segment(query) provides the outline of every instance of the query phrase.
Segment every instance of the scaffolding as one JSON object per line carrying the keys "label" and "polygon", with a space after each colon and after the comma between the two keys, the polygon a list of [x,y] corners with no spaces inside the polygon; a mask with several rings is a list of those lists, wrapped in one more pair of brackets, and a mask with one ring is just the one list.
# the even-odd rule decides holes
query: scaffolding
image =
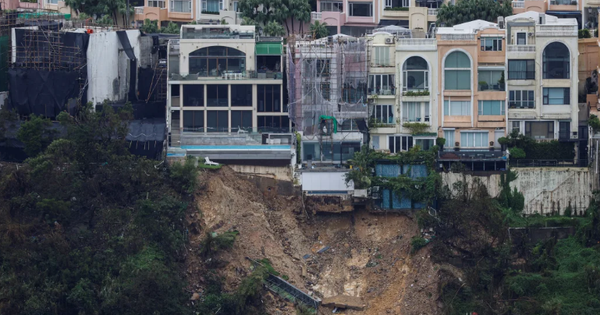
{"label": "scaffolding", "polygon": [[292,38],[288,41],[287,72],[288,81],[289,111],[290,118],[300,132],[305,136],[318,136],[321,141],[324,136],[329,138],[344,121],[349,120],[367,118],[367,109],[368,55],[366,38],[356,38],[339,34],[315,40]]}

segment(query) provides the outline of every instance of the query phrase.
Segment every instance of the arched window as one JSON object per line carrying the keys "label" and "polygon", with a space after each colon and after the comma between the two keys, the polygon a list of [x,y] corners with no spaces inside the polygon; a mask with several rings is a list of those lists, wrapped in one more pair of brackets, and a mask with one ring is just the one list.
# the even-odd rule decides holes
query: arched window
{"label": "arched window", "polygon": [[445,60],[444,69],[444,73],[445,77],[444,86],[446,90],[471,90],[470,63],[469,57],[465,53],[458,51],[454,51],[447,56]]}
{"label": "arched window", "polygon": [[189,60],[189,73],[192,74],[197,73],[199,77],[214,76],[221,76],[224,71],[235,73],[241,73],[245,71],[246,67],[245,68],[246,57],[245,53],[237,49],[219,46],[211,46],[213,47],[202,48],[190,53]]}
{"label": "arched window", "polygon": [[403,66],[403,90],[414,91],[416,90],[421,91],[425,91],[429,89],[429,85],[428,79],[429,75],[428,70],[428,64],[424,59],[420,57],[415,56],[407,59]]}
{"label": "arched window", "polygon": [[543,79],[570,79],[570,54],[568,48],[563,43],[557,42],[553,42],[547,46],[544,50],[543,55]]}

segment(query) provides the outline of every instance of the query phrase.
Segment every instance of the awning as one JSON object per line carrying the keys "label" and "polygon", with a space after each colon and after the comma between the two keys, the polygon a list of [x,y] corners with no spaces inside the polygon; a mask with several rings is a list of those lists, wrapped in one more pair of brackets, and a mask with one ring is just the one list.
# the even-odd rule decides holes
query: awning
{"label": "awning", "polygon": [[581,17],[581,12],[579,11],[554,11],[548,10],[547,9],[546,14],[550,15],[554,15],[554,16],[558,15],[567,16],[577,17]]}
{"label": "awning", "polygon": [[377,26],[381,27],[393,25],[407,27],[409,26],[409,21],[407,20],[389,20],[381,19],[379,25]]}
{"label": "awning", "polygon": [[280,43],[257,43],[256,46],[256,54],[259,55],[282,55],[282,44]]}

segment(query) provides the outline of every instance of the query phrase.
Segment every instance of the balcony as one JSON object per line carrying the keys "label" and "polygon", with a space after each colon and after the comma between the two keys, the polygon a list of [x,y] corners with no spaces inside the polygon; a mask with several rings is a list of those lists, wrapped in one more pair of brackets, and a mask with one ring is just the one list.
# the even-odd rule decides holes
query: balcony
{"label": "balcony", "polygon": [[488,84],[490,83],[483,81],[481,81],[479,82],[478,91],[505,91],[505,85],[503,84],[496,83],[492,84]]}
{"label": "balcony", "polygon": [[441,40],[454,41],[473,40],[475,40],[475,34],[440,34],[440,38]]}
{"label": "balcony", "polygon": [[382,17],[389,18],[408,18],[409,14],[409,8],[407,7],[386,7],[384,9]]}
{"label": "balcony", "polygon": [[438,12],[438,9],[428,9],[427,12],[428,16],[437,16]]}
{"label": "balcony", "polygon": [[511,3],[513,8],[525,8],[525,2],[523,1],[512,1]]}
{"label": "balcony", "polygon": [[228,27],[224,28],[222,27],[208,28],[204,28],[198,29],[191,27],[186,27],[184,26],[181,37],[183,40],[190,39],[250,39],[254,40],[255,36],[254,32],[249,30],[245,31],[232,30]]}
{"label": "balcony", "polygon": [[510,52],[535,52],[535,45],[507,45],[507,51]]}
{"label": "balcony", "polygon": [[320,21],[322,18],[322,13],[320,12],[311,12],[311,20],[314,21]]}
{"label": "balcony", "polygon": [[[259,73],[255,71],[245,71],[239,72],[227,71],[223,71],[223,73],[216,75],[208,75],[205,73],[195,73],[189,74],[184,76],[176,73],[172,73],[168,80],[179,81],[215,80],[271,80],[269,81],[278,80],[282,80],[283,76],[283,72],[263,72]],[[277,84],[277,81],[272,83]]]}
{"label": "balcony", "polygon": [[574,0],[549,0],[548,10],[559,11],[577,11],[578,9],[578,1]]}
{"label": "balcony", "polygon": [[135,15],[142,15],[144,11],[144,7],[142,6],[138,6],[134,8]]}
{"label": "balcony", "polygon": [[578,37],[578,27],[576,23],[573,25],[566,26],[562,25],[536,25],[536,36],[552,37],[563,36],[569,36]]}
{"label": "balcony", "polygon": [[143,21],[146,19],[153,21],[161,21],[168,20],[168,10],[165,8],[155,7],[143,6],[139,6],[134,8],[135,18],[136,21]]}
{"label": "balcony", "polygon": [[408,38],[404,39],[397,39],[396,42],[397,44],[396,49],[400,51],[433,51],[437,50],[437,40],[434,38]]}

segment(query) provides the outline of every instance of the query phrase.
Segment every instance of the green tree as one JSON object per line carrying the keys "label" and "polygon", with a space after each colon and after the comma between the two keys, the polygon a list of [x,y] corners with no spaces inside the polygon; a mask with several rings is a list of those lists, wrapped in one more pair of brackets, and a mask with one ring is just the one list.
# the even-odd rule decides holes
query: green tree
{"label": "green tree", "polygon": [[267,23],[267,24],[264,28],[264,34],[268,36],[284,36],[285,34],[285,29],[278,22],[274,21],[271,21]]}
{"label": "green tree", "polygon": [[295,22],[301,23],[301,32],[303,24],[310,21],[310,16],[311,8],[308,0],[241,0],[239,3],[239,9],[246,25],[255,25],[260,28],[264,28],[272,21],[276,22],[280,25],[284,25],[288,34],[295,32]]}
{"label": "green tree", "polygon": [[180,32],[180,27],[178,24],[171,22],[169,22],[168,26],[165,28],[161,28],[160,31],[161,33],[170,34],[179,34]]}
{"label": "green tree", "polygon": [[326,27],[328,25],[325,23],[320,23],[319,21],[315,21],[310,27],[310,33],[314,36],[312,37],[316,39],[328,36],[328,31]]}
{"label": "green tree", "polygon": [[24,152],[30,157],[35,157],[45,149],[53,140],[54,132],[49,129],[52,125],[52,122],[46,118],[32,114],[29,120],[21,124],[21,125],[17,134],[17,139],[25,145]]}
{"label": "green tree", "polygon": [[140,31],[150,34],[157,33],[159,32],[158,23],[156,20],[152,21],[148,19],[144,19],[144,24],[140,27]]}
{"label": "green tree", "polygon": [[459,0],[456,5],[444,4],[440,7],[437,17],[437,25],[449,27],[459,24],[479,19],[495,23],[497,23],[497,18],[500,16],[506,17],[507,16],[512,15],[512,6],[510,1],[479,0]]}

